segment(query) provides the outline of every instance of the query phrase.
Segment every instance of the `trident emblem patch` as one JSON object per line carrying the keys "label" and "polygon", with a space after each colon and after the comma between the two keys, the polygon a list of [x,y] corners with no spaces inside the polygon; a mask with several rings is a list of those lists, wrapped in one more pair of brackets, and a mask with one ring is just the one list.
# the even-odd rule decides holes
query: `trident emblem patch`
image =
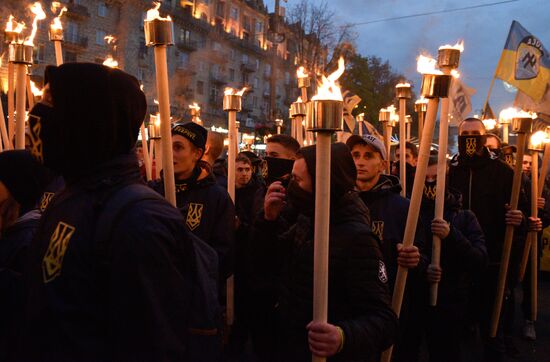
{"label": "trident emblem patch", "polygon": [[63,259],[70,240],[75,231],[74,227],[63,222],[59,222],[51,237],[47,251],[43,259],[42,265],[43,277],[44,283],[48,283],[53,280],[61,274]]}
{"label": "trident emblem patch", "polygon": [[435,200],[436,196],[436,185],[430,186],[426,186],[425,184],[424,189],[424,194],[428,200]]}
{"label": "trident emblem patch", "polygon": [[41,129],[41,118],[33,115],[28,115],[29,129],[29,135],[32,155],[40,162],[43,163],[43,145],[42,141],[40,137]]}
{"label": "trident emblem patch", "polygon": [[44,212],[52,199],[54,195],[54,193],[52,192],[44,192],[44,193],[41,198],[39,206],[39,210],[42,212]]}
{"label": "trident emblem patch", "polygon": [[378,237],[380,241],[383,241],[384,222],[385,221],[372,221],[372,230],[374,234]]}
{"label": "trident emblem patch", "polygon": [[467,138],[466,141],[466,153],[468,156],[472,156],[475,154],[476,150],[476,138]]}
{"label": "trident emblem patch", "polygon": [[519,44],[516,55],[516,59],[515,80],[526,80],[535,78],[539,75],[540,65],[540,59],[542,55],[541,46],[542,45],[538,39],[532,36],[528,36]]}
{"label": "trident emblem patch", "polygon": [[197,228],[200,224],[202,216],[203,208],[203,204],[194,203],[190,203],[189,206],[186,219],[186,224],[189,228],[192,231]]}

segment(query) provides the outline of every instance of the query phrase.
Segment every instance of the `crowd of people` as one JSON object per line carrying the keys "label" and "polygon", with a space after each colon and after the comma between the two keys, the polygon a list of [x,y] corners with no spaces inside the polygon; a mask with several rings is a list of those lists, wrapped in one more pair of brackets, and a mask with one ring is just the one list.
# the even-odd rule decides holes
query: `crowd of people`
{"label": "crowd of people", "polygon": [[[0,152],[0,361],[238,361],[249,362],[310,361],[312,354],[334,361],[378,361],[385,350],[394,345],[393,361],[503,361],[505,354],[516,354],[511,338],[515,307],[514,291],[518,283],[519,264],[527,231],[540,231],[548,224],[545,197],[538,199],[539,217],[529,216],[530,155],[522,160],[525,172],[518,210],[509,207],[514,172],[498,135],[488,134],[481,120],[471,117],[459,123],[459,152],[448,162],[444,218],[434,217],[437,174],[437,152],[431,151],[413,246],[402,246],[418,155],[416,144],[406,143],[406,197],[401,195],[398,146],[391,157],[382,140],[372,135],[353,135],[344,143],[331,144],[328,303],[328,322],[313,321],[313,295],[316,146],[303,147],[292,137],[282,134],[268,138],[264,155],[240,151],[235,160],[235,201],[227,193],[227,160],[223,158],[223,136],[190,121],[172,125],[176,208],[164,200],[164,175],[146,183],[137,136],[148,106],[137,80],[123,71],[93,64],[71,63],[46,69],[44,97],[29,113],[28,150]],[[495,297],[506,225],[515,227],[513,250],[497,337],[489,337],[490,319]],[[398,318],[390,305],[398,267],[409,270],[403,305]],[[530,319],[530,283],[525,282],[523,303],[524,337],[536,340],[535,324]],[[431,264],[433,235],[442,239],[441,264]],[[437,306],[428,305],[430,284],[439,283]],[[234,316],[232,324],[225,324],[228,313]]]}

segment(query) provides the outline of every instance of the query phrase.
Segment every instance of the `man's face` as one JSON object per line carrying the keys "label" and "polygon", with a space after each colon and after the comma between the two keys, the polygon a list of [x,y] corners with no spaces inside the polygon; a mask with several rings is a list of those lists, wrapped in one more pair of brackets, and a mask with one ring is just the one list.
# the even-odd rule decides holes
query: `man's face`
{"label": "man's face", "polygon": [[485,146],[489,148],[490,150],[494,150],[500,148],[498,144],[498,140],[494,137],[489,137],[489,135],[486,139]]}
{"label": "man's face", "polygon": [[524,155],[523,158],[522,169],[524,174],[525,174],[530,177],[532,165],[532,156],[530,155]]}
{"label": "man's face", "polygon": [[[405,162],[409,164],[414,167],[415,165],[416,167],[417,160],[418,159],[414,158],[410,149],[406,148],[405,158],[406,156]],[[395,156],[397,161],[401,160],[400,159],[400,150],[398,146],[395,151]]]}
{"label": "man's face", "polygon": [[435,181],[437,180],[437,164],[435,164],[427,167],[426,176],[425,180],[428,182]]}
{"label": "man's face", "polygon": [[474,121],[472,122],[463,122],[460,127],[459,131],[459,135],[464,136],[480,135],[484,135],[487,133],[486,132],[485,128],[481,122]]}
{"label": "man's face", "polygon": [[174,171],[177,179],[179,175],[186,174],[192,171],[198,161],[202,155],[202,150],[197,148],[193,146],[189,140],[184,137],[180,135],[173,135],[172,138],[173,149]]}
{"label": "man's face", "polygon": [[143,161],[143,148],[142,146],[138,146],[137,148],[136,146],[136,155],[139,162]]}
{"label": "man's face", "polygon": [[308,192],[313,192],[313,188],[312,179],[308,172],[307,165],[304,159],[300,158],[295,161],[293,167],[292,174],[293,180],[297,183],[299,187]]}
{"label": "man's face", "polygon": [[241,188],[247,185],[251,179],[252,175],[252,169],[250,165],[244,162],[237,162],[236,165],[236,188]]}
{"label": "man's face", "polygon": [[385,161],[381,157],[380,153],[373,148],[372,146],[364,144],[357,144],[352,149],[351,153],[355,163],[357,171],[357,180],[361,182],[369,182],[378,177],[385,169]]}
{"label": "man's face", "polygon": [[289,150],[282,145],[278,143],[272,142],[268,142],[266,146],[266,156],[269,157],[287,159],[291,160],[295,160],[297,158],[296,157],[295,153],[290,150]]}

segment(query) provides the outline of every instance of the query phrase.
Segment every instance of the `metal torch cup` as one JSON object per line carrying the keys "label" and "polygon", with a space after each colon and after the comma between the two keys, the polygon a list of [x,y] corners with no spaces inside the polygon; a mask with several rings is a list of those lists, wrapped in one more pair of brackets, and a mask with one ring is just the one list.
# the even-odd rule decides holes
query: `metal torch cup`
{"label": "metal torch cup", "polygon": [[20,64],[31,65],[33,64],[33,45],[28,45],[21,43],[10,43],[9,46],[9,52],[8,56],[9,62],[16,64]]}
{"label": "metal torch cup", "polygon": [[166,45],[174,45],[173,30],[173,22],[169,20],[154,19],[150,21],[144,21],[145,42],[147,46]]}
{"label": "metal torch cup", "polygon": [[438,52],[438,67],[443,68],[447,67],[453,69],[458,68],[460,60],[461,53],[459,49],[447,48],[441,48]]}
{"label": "metal torch cup", "polygon": [[49,32],[49,40],[52,41],[63,41],[64,39],[63,29],[50,27]]}
{"label": "metal torch cup", "polygon": [[224,95],[223,100],[223,110],[226,111],[231,111],[240,112],[242,108],[242,97],[238,95],[232,95],[234,94],[230,95]]}
{"label": "metal torch cup", "polygon": [[435,74],[424,74],[420,91],[424,98],[444,98],[448,97],[449,89],[452,77],[451,75]]}
{"label": "metal torch cup", "polygon": [[401,194],[404,197],[406,197],[407,184],[406,175],[406,159],[404,156],[406,152],[406,146],[405,142],[407,138],[406,133],[406,101],[411,98],[411,88],[409,84],[398,84],[396,87],[396,96],[399,100],[399,144],[400,158],[399,162],[400,166],[400,182],[402,187]]}
{"label": "metal torch cup", "polygon": [[4,34],[4,40],[6,44],[17,43],[19,43],[23,41],[25,39],[21,36],[23,35],[19,32],[9,31],[5,31]]}
{"label": "metal torch cup", "polygon": [[334,100],[315,100],[307,103],[307,130],[314,132],[335,132],[343,130],[343,102]]}
{"label": "metal torch cup", "polygon": [[311,84],[311,81],[309,77],[298,77],[297,80],[298,88],[309,88]]}

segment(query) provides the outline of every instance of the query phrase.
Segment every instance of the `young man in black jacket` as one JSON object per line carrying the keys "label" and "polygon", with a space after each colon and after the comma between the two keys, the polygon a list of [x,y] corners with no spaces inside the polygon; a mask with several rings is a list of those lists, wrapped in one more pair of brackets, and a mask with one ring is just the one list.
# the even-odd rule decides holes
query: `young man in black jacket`
{"label": "young man in black jacket", "polygon": [[[257,220],[255,231],[255,261],[258,273],[263,276],[275,276],[280,282],[277,312],[278,322],[278,361],[296,362],[310,360],[312,354],[323,357],[330,357],[335,361],[377,361],[381,352],[392,344],[397,331],[397,319],[389,305],[390,299],[387,287],[387,275],[378,244],[369,227],[368,211],[354,191],[356,173],[354,163],[345,144],[332,144],[331,157],[331,207],[329,265],[329,288],[328,323],[311,322],[313,302],[313,234],[315,206],[315,146],[302,148],[292,170],[293,178],[286,190],[280,182],[271,183],[266,196],[263,216]],[[288,202],[299,211],[298,221],[287,230],[279,215]]]}
{"label": "young man in black jacket", "polygon": [[[524,240],[524,236],[517,236],[518,227],[523,224],[523,213],[519,210],[510,210],[509,205],[514,173],[508,165],[491,154],[485,146],[486,131],[482,122],[476,118],[470,118],[461,122],[459,128],[459,154],[451,160],[448,176],[448,185],[461,193],[463,198],[463,207],[474,212],[484,233],[489,260],[488,271],[476,279],[479,290],[478,301],[480,324],[482,335],[485,339],[485,361],[497,361],[502,360],[505,350],[502,329],[498,334],[497,338],[489,338],[489,327],[496,294],[496,289],[502,253],[502,247],[506,225],[510,225],[516,228],[516,235],[515,240]],[[504,302],[503,311],[504,315],[507,308],[513,308],[512,293],[508,290]],[[509,272],[509,281],[515,282],[517,275],[512,268]],[[523,194],[520,198],[520,205],[525,205],[525,198]],[[517,242],[514,250],[522,250],[522,246]],[[510,265],[518,265],[513,260]],[[512,255],[512,260],[518,256]]]}
{"label": "young man in black jacket", "polygon": [[429,309],[426,329],[429,355],[430,361],[441,361],[458,362],[466,360],[471,356],[475,341],[471,337],[474,333],[475,324],[468,310],[473,302],[471,284],[479,275],[483,275],[486,271],[488,257],[483,233],[475,215],[471,210],[462,210],[462,202],[460,193],[450,188],[445,189],[444,219],[434,218],[438,161],[437,156],[433,154],[430,158],[427,171],[421,210],[421,216],[425,227],[427,252],[431,255],[433,235],[438,236],[441,240],[441,247],[440,266],[430,264],[427,270],[427,280],[429,284],[439,282],[437,305]]}
{"label": "young man in black jacket", "polygon": [[[35,237],[29,249],[27,277],[28,297],[25,307],[25,324],[15,361],[110,361],[131,360],[154,361],[181,361],[186,359],[186,340],[193,247],[180,213],[159,195],[142,184],[137,161],[133,148],[147,109],[145,97],[136,79],[120,70],[90,63],[69,63],[57,67],[47,66],[45,77],[46,86],[42,103],[35,105],[29,118],[33,154],[48,167],[60,173],[66,179],[66,187],[55,196],[44,213]],[[123,208],[117,215],[111,215],[110,210]],[[134,200],[130,205],[122,200]]]}

